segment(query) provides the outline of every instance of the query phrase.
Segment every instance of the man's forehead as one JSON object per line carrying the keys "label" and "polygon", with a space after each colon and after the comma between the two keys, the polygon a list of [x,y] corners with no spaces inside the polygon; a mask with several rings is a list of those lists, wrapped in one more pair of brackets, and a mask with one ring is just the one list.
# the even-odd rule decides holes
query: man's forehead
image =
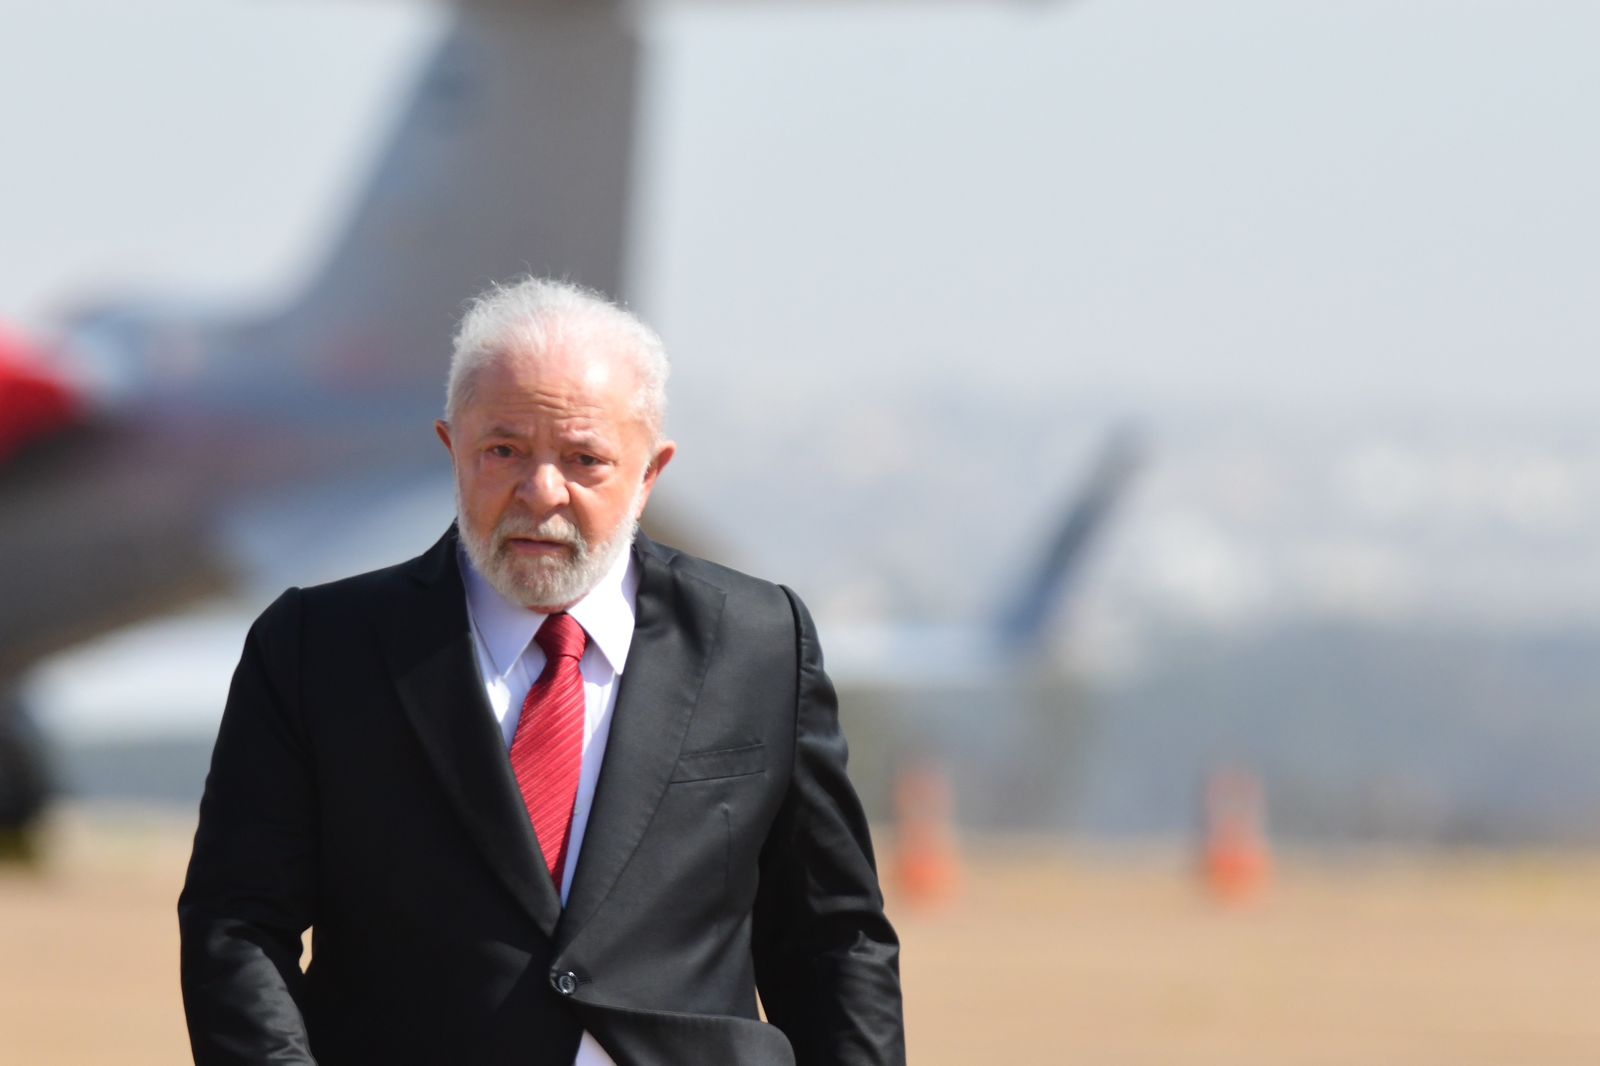
{"label": "man's forehead", "polygon": [[636,360],[616,343],[580,342],[564,339],[538,349],[509,346],[489,355],[483,369],[507,383],[525,386],[547,385],[578,386],[602,390],[614,385],[620,388],[636,387],[640,376]]}
{"label": "man's forehead", "polygon": [[[567,343],[538,350],[503,349],[488,355],[474,373],[458,416],[479,435],[520,435],[533,423],[560,424],[567,431],[610,436],[615,433],[649,432],[636,402],[643,379],[636,362],[627,355],[602,347]],[[498,434],[490,426],[502,427]]]}

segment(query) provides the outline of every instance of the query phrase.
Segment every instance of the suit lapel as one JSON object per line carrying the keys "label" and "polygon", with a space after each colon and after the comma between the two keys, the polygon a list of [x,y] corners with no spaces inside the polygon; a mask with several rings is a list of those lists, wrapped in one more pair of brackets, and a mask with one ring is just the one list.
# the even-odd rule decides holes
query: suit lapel
{"label": "suit lapel", "polygon": [[486,701],[477,668],[464,591],[455,557],[456,537],[453,530],[409,568],[415,598],[407,609],[390,611],[378,621],[402,706],[448,796],[493,870],[546,934],[552,936],[562,909],[510,768],[503,740]]}
{"label": "suit lapel", "polygon": [[618,693],[602,767],[571,891],[556,936],[558,950],[570,942],[608,895],[644,835],[673,773],[708,667],[725,595],[669,565],[667,552],[640,535],[636,549],[641,571],[636,603],[635,631]]}

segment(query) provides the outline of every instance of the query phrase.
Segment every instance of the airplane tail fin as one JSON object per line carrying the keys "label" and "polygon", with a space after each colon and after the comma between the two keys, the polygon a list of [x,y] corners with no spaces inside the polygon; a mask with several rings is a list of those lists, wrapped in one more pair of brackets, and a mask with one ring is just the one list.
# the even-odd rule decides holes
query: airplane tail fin
{"label": "airplane tail fin", "polygon": [[1143,460],[1144,449],[1141,437],[1133,426],[1124,424],[1113,430],[1103,445],[1082,488],[1070,500],[1043,555],[999,620],[1000,632],[1010,647],[1037,646],[1045,637],[1057,617],[1089,547],[1124,494],[1133,475]]}
{"label": "airplane tail fin", "polygon": [[270,381],[282,375],[341,391],[347,387],[409,401],[438,397],[449,339],[464,300],[490,283],[525,273],[554,273],[616,295],[625,285],[624,247],[631,193],[641,45],[624,4],[541,1],[512,4],[484,1],[459,4],[452,25],[422,74],[346,223],[301,294],[280,312],[240,330],[233,342],[249,372]]}

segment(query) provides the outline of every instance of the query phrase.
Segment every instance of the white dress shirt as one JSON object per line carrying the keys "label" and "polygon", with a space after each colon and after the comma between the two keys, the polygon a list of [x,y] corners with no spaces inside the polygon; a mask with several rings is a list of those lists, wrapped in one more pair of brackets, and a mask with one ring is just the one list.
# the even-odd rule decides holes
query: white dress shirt
{"label": "white dress shirt", "polygon": [[[560,894],[564,905],[578,864],[610,728],[617,690],[634,631],[638,573],[630,552],[625,552],[590,593],[567,611],[586,631],[589,641],[580,663],[586,707],[582,761]],[[508,602],[476,571],[463,551],[458,551],[458,563],[464,583],[480,676],[509,751],[526,695],[545,667],[546,655],[533,638],[548,615]],[[585,1030],[573,1066],[616,1066],[599,1044]]]}

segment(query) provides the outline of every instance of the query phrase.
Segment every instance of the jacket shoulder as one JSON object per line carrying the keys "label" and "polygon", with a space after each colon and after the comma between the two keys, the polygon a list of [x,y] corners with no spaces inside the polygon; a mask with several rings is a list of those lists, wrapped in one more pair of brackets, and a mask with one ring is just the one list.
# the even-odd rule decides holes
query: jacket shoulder
{"label": "jacket shoulder", "polygon": [[459,587],[460,579],[454,560],[454,533],[449,533],[426,552],[407,561],[322,583],[288,589],[263,613],[262,620],[267,621],[289,611],[291,603],[296,613],[305,612],[318,617],[342,616],[350,612],[365,614],[380,610],[424,586],[432,585],[441,580],[453,582]]}
{"label": "jacket shoulder", "polygon": [[729,604],[753,607],[781,608],[786,615],[792,612],[791,602],[799,599],[785,586],[688,553],[676,548],[641,537],[638,543],[638,550],[653,557],[677,574],[715,589],[727,597]]}

